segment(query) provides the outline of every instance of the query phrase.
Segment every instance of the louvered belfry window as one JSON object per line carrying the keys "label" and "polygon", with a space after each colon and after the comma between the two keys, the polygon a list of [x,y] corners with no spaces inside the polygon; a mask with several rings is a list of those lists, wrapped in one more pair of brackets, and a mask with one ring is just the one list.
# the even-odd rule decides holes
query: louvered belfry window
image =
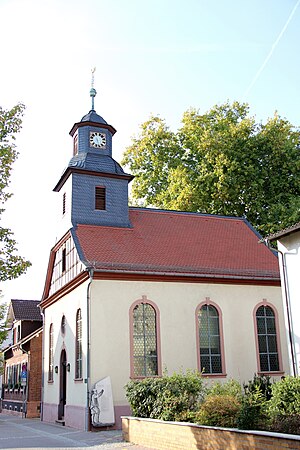
{"label": "louvered belfry window", "polygon": [[76,340],[75,344],[76,348],[75,350],[76,356],[76,361],[75,378],[78,379],[82,378],[82,322],[81,309],[78,309],[76,316]]}
{"label": "louvered belfry window", "polygon": [[157,335],[156,312],[154,308],[149,303],[140,303],[133,309],[133,356],[134,376],[141,377],[153,376],[158,375],[157,342]]}
{"label": "louvered belfry window", "polygon": [[106,192],[105,187],[95,187],[95,209],[98,210],[105,210],[106,208]]}
{"label": "louvered belfry window", "polygon": [[277,340],[277,334],[276,327],[275,314],[273,310],[270,306],[260,306],[256,312],[257,335],[259,352],[260,372],[266,372],[279,371],[279,360]]}
{"label": "louvered belfry window", "polygon": [[48,381],[53,381],[53,377],[54,361],[54,340],[53,329],[53,325],[51,322],[49,329],[49,364],[48,377]]}
{"label": "louvered belfry window", "polygon": [[211,374],[222,373],[222,361],[221,348],[220,333],[219,314],[216,308],[211,305],[205,304],[199,309],[198,316],[198,323],[200,351],[200,369],[206,374]]}
{"label": "louvered belfry window", "polygon": [[62,208],[63,216],[66,212],[66,194],[64,191],[63,196],[63,201]]}

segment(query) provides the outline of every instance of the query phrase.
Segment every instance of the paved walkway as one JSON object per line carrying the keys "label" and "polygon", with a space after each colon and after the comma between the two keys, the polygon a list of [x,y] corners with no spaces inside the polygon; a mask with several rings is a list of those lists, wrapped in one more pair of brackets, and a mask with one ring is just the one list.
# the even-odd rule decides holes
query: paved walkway
{"label": "paved walkway", "polygon": [[42,449],[50,448],[58,450],[63,449],[73,449],[110,450],[116,449],[121,450],[153,450],[123,441],[122,436],[122,432],[118,430],[111,431],[91,432],[79,431],[75,429],[54,424],[43,422],[38,419],[28,419],[17,416],[0,413],[0,449]]}

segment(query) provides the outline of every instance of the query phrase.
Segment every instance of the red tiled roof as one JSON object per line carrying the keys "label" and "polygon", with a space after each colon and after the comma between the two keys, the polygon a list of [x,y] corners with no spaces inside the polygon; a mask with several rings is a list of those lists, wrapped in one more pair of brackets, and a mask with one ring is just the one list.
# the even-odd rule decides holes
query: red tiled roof
{"label": "red tiled roof", "polygon": [[168,274],[217,277],[258,279],[279,279],[278,259],[264,244],[259,243],[259,237],[245,219],[238,218],[148,209],[130,208],[130,218],[133,228],[121,228],[90,225],[78,225],[76,232],[84,259],[98,270],[130,272],[134,273],[141,272],[159,274]]}

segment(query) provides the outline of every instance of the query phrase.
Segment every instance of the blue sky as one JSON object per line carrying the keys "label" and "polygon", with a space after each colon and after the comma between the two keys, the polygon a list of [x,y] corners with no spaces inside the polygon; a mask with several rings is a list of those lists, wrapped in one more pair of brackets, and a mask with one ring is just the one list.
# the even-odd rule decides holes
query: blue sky
{"label": "blue sky", "polygon": [[259,121],[264,121],[276,111],[296,126],[300,126],[300,61],[299,54],[300,32],[300,0],[140,0],[0,0],[0,25],[2,34],[0,84],[0,105],[8,109],[20,101],[26,105],[23,128],[16,142],[20,155],[14,167],[11,184],[14,195],[5,205],[6,209],[1,225],[12,229],[18,242],[19,252],[34,263],[26,275],[2,285],[3,302],[14,298],[41,299],[50,250],[56,241],[56,224],[59,219],[57,196],[52,190],[72,155],[72,141],[68,131],[90,108],[89,92],[91,80],[91,69],[95,66],[96,111],[118,130],[114,138],[113,150],[115,159],[119,161],[132,136],[138,133],[139,125],[152,114],[159,114],[173,130],[179,126],[183,112],[191,107],[206,111],[216,104],[236,100],[249,102],[251,114]]}

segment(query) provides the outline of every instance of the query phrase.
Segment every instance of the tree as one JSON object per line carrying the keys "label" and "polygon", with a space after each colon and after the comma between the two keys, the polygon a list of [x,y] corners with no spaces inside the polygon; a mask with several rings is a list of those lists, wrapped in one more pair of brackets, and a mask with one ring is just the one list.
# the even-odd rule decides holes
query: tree
{"label": "tree", "polygon": [[163,119],[153,116],[141,126],[139,135],[133,138],[132,144],[125,151],[122,163],[126,165],[135,177],[131,194],[134,202],[144,206],[152,206],[161,208],[245,217],[264,235],[277,231],[300,220],[300,131],[289,122],[276,114],[265,123],[258,123],[249,114],[249,104],[236,102],[231,104],[227,103],[215,106],[202,116],[196,109],[187,110],[183,115],[181,128],[176,132],[172,132]]}
{"label": "tree", "polygon": [[[14,141],[21,127],[24,105],[18,104],[10,110],[5,110],[0,107],[0,204],[2,205],[13,195],[7,191],[9,183],[13,164],[16,160],[18,155]],[[13,236],[13,232],[8,228],[0,226],[0,281],[14,279],[24,273],[31,264],[22,257],[17,255],[16,241]],[[4,209],[0,209],[0,219]]]}
{"label": "tree", "polygon": [[1,350],[1,347],[3,343],[7,337],[8,333],[7,323],[6,323],[8,307],[6,304],[0,304],[0,376],[3,372],[3,354]]}

